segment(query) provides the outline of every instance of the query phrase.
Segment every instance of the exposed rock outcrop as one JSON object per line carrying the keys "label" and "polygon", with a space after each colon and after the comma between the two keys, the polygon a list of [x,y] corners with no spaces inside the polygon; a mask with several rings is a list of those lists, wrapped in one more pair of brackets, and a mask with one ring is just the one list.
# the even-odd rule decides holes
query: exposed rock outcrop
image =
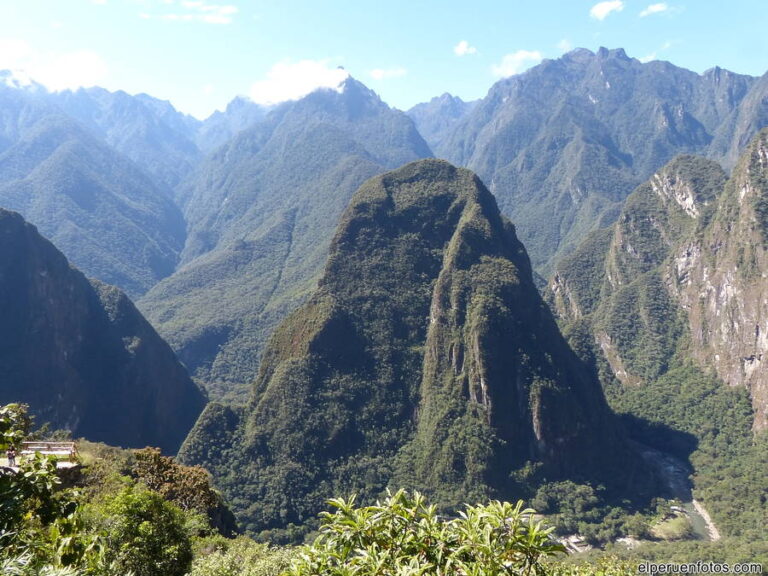
{"label": "exposed rock outcrop", "polygon": [[[754,412],[754,428],[758,431],[768,428],[768,223],[768,129],[755,137],[728,180],[716,163],[695,157],[681,157],[669,164],[631,194],[616,224],[609,230],[610,242],[599,246],[595,242],[582,247],[559,268],[550,284],[550,299],[561,318],[571,323],[587,316],[595,339],[619,380],[625,384],[636,384],[661,375],[675,354],[684,359],[694,359],[701,367],[713,370],[726,384],[745,387],[750,391]],[[602,256],[581,260],[589,248],[602,249]]]}

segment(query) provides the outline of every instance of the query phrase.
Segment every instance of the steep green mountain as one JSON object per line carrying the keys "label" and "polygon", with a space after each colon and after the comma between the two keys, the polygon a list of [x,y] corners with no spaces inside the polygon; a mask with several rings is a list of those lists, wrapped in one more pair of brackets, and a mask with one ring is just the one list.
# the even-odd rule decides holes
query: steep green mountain
{"label": "steep green mountain", "polygon": [[569,349],[533,283],[529,260],[510,223],[501,216],[493,197],[473,173],[438,160],[422,160],[368,180],[355,194],[335,232],[324,274],[310,300],[280,324],[267,346],[249,403],[241,410],[210,404],[179,451],[185,462],[207,466],[250,530],[281,528],[312,519],[331,495],[357,493],[366,501],[380,494],[387,485],[408,486],[430,492],[444,508],[490,495],[517,496],[527,471],[540,470],[547,477],[598,477],[614,463],[630,473],[633,459],[622,452],[621,438],[594,376]]}
{"label": "steep green mountain", "polygon": [[50,422],[54,428],[69,428],[74,435],[124,446],[158,446],[168,453],[176,450],[204,406],[205,396],[192,381],[169,347],[138,312],[128,298],[116,288],[88,279],[70,265],[65,257],[18,214],[0,209],[0,314],[3,320],[0,330],[0,403],[21,402],[29,404],[39,423]]}
{"label": "steep green mountain", "polygon": [[478,102],[464,102],[461,98],[445,93],[442,95],[434,98],[428,102],[415,105],[406,112],[413,120],[421,134],[433,150],[439,150],[444,140],[460,119],[466,116]]}
{"label": "steep green mountain", "polygon": [[694,468],[695,496],[706,503],[724,537],[765,540],[766,493],[768,482],[761,471],[768,460],[768,378],[762,361],[768,347],[766,336],[768,218],[768,130],[763,130],[752,140],[728,179],[719,165],[706,159],[687,156],[676,158],[630,195],[619,218],[611,228],[594,234],[558,266],[550,285],[549,297],[575,346],[598,366],[606,393],[614,409],[622,413],[634,437],[659,448],[690,459]]}
{"label": "steep green mountain", "polygon": [[457,122],[449,135],[434,149],[438,156],[476,171],[496,196],[502,212],[516,222],[521,238],[529,250],[535,269],[548,276],[554,262],[574,248],[591,231],[613,223],[627,195],[673,157],[681,153],[700,154],[721,158],[731,149],[734,136],[738,142],[762,126],[755,114],[746,114],[754,123],[733,120],[757,80],[716,68],[700,75],[661,61],[644,63],[629,57],[621,50],[600,49],[596,54],[579,48],[556,60],[546,60],[525,73],[497,82],[471,112]]}
{"label": "steep green mountain", "polygon": [[339,90],[321,90],[273,110],[265,120],[238,134],[232,141],[215,151],[179,192],[189,226],[182,267],[143,297],[138,305],[168,341],[196,377],[205,382],[213,396],[231,395],[244,401],[248,383],[256,376],[262,347],[275,325],[309,296],[321,271],[336,223],[356,188],[371,175],[432,154],[408,117],[384,104],[374,93],[350,77]]}
{"label": "steep green mountain", "polygon": [[744,387],[750,391],[754,413],[754,427],[756,431],[768,430],[768,372],[763,362],[763,356],[768,350],[768,223],[768,130],[763,130],[754,139],[738,163],[718,202],[717,210],[700,236],[684,245],[674,256],[673,293],[687,313],[690,335],[690,354],[701,364],[711,366],[722,380],[732,386]]}
{"label": "steep green mountain", "polygon": [[35,107],[41,114],[34,122],[28,122],[15,141],[0,154],[0,206],[20,212],[58,246],[75,264],[89,275],[119,286],[133,296],[141,294],[175,269],[185,237],[184,219],[164,189],[129,161],[101,142],[68,117]]}
{"label": "steep green mountain", "polygon": [[195,142],[200,122],[175,110],[169,102],[156,99],[144,94],[133,96],[122,91],[112,92],[95,87],[73,91],[68,90],[49,94],[48,99],[66,114],[79,122],[105,143],[134,162],[160,185],[172,190],[189,174],[201,159],[201,154]]}

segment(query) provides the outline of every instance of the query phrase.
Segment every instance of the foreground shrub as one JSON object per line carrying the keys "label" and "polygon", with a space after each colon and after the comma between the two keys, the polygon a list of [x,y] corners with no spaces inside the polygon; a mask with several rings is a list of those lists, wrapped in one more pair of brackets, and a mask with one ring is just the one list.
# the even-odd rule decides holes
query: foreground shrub
{"label": "foreground shrub", "polygon": [[108,502],[96,520],[102,526],[96,526],[105,539],[107,560],[118,574],[131,573],[135,576],[184,576],[191,568],[192,554],[191,540],[185,529],[185,518],[183,512],[154,492],[136,487],[130,487],[125,489]]}
{"label": "foreground shrub", "polygon": [[255,542],[246,537],[241,537],[227,543],[226,549],[221,549],[195,560],[190,576],[280,576],[289,566],[292,555],[292,550],[284,548],[276,548],[260,543]]}
{"label": "foreground shrub", "polygon": [[506,574],[537,575],[545,573],[542,561],[548,556],[564,551],[563,547],[550,538],[551,528],[545,528],[535,519],[533,509],[523,509],[522,502],[516,504],[494,501],[487,505],[468,506],[455,518],[443,518],[437,515],[435,506],[427,504],[423,496],[416,492],[411,496],[402,490],[373,506],[355,508],[354,497],[348,500],[336,499],[330,502],[336,511],[324,513],[321,533],[314,543],[299,552],[288,573],[292,576],[391,576],[436,575],[496,576]]}

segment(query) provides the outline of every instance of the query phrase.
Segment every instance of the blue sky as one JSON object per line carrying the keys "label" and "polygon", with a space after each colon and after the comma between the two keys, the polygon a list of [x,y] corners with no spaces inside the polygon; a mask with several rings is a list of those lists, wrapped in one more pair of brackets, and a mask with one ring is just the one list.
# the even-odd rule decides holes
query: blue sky
{"label": "blue sky", "polygon": [[623,47],[632,58],[666,60],[699,73],[716,65],[741,73],[761,76],[768,68],[768,0],[608,0],[603,2],[575,0],[427,1],[255,0],[0,0],[0,68],[20,69],[52,89],[96,85],[169,99],[180,110],[203,118],[238,95],[251,95],[256,101],[271,102],[296,97],[318,85],[334,85],[343,74],[339,66],[379,93],[388,104],[404,109],[448,91],[467,100],[482,97],[497,79],[525,70],[544,58],[556,58],[571,48]]}

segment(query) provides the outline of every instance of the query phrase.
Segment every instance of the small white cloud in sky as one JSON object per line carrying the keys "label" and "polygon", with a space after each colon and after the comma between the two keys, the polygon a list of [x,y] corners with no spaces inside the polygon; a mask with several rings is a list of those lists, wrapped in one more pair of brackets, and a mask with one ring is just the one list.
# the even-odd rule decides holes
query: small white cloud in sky
{"label": "small white cloud in sky", "polygon": [[493,75],[499,77],[508,77],[520,73],[543,59],[543,55],[539,51],[517,50],[519,51],[504,56],[501,63],[492,67]]}
{"label": "small white cloud in sky", "polygon": [[145,12],[138,14],[143,19],[154,19],[179,22],[200,22],[212,24],[230,24],[239,10],[235,5],[212,4],[205,0],[182,0],[177,4],[172,0],[161,0],[162,4],[169,5],[176,5],[176,11],[168,13],[156,14]]}
{"label": "small white cloud in sky", "polygon": [[667,50],[673,46],[673,41],[666,41],[659,49],[643,57],[639,58],[642,63],[646,63],[658,59],[658,53]]}
{"label": "small white cloud in sky", "polygon": [[313,60],[307,59],[294,62],[286,60],[276,63],[267,74],[266,79],[253,84],[250,91],[250,98],[257,103],[267,105],[275,104],[285,101],[298,99],[319,88],[325,88],[338,89],[343,82],[349,77],[349,73],[344,69],[330,66],[328,60]]}
{"label": "small white cloud in sky", "polygon": [[97,5],[105,5],[107,2],[107,0],[91,0],[91,3]]}
{"label": "small white cloud in sky", "polygon": [[108,66],[101,56],[94,52],[86,50],[56,53],[42,53],[35,50],[24,40],[13,38],[0,38],[0,69],[22,70],[34,80],[54,91],[92,86],[102,83],[108,75]]}
{"label": "small white cloud in sky", "polygon": [[615,11],[620,11],[624,9],[624,4],[622,0],[607,0],[594,5],[590,11],[590,16],[595,19],[602,21],[611,13]]}
{"label": "small white cloud in sky", "polygon": [[654,14],[660,13],[669,10],[669,6],[665,3],[655,3],[657,4],[652,4],[647,7],[640,13],[640,17],[645,17]]}
{"label": "small white cloud in sky", "polygon": [[397,68],[381,69],[379,68],[371,70],[369,74],[373,79],[377,80],[381,80],[405,76],[407,73],[407,69],[400,67],[395,67]]}
{"label": "small white cloud in sky", "polygon": [[207,96],[211,95],[215,90],[215,86],[212,84],[205,84],[202,89],[203,94]]}
{"label": "small white cloud in sky", "polygon": [[461,40],[453,49],[454,53],[459,56],[472,55],[477,54],[477,48],[471,45],[465,40]]}
{"label": "small white cloud in sky", "polygon": [[569,39],[565,38],[561,40],[560,40],[557,45],[558,50],[562,53],[566,53],[572,50],[573,46]]}

